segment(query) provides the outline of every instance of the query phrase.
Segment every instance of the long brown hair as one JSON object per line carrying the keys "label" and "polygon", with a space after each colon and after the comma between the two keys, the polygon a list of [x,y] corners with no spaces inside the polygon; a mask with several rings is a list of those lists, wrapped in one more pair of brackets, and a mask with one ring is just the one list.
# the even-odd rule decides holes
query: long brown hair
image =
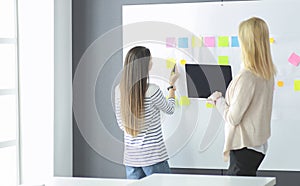
{"label": "long brown hair", "polygon": [[144,110],[144,100],[146,91],[148,87],[149,77],[149,65],[151,58],[151,54],[149,49],[140,45],[129,50],[126,56],[120,84],[121,102],[121,114],[122,120],[126,133],[130,134],[131,136],[135,137],[139,134],[142,127]]}
{"label": "long brown hair", "polygon": [[249,70],[258,76],[268,80],[275,76],[276,72],[276,69],[274,65],[272,60],[270,47],[269,32],[268,27],[265,21],[259,18],[254,17],[240,23],[239,28],[239,38],[241,45],[242,55],[245,68]]}

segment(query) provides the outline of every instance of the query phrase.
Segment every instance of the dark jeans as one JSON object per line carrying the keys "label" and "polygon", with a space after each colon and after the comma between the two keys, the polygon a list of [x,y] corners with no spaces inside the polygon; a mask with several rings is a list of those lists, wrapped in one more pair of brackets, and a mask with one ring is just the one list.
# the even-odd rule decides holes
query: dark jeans
{"label": "dark jeans", "polygon": [[169,165],[167,161],[165,161],[149,166],[141,167],[137,167],[125,166],[126,168],[126,173],[127,179],[140,179],[144,177],[148,176],[154,173],[170,173],[170,170]]}
{"label": "dark jeans", "polygon": [[236,150],[231,150],[230,153],[230,164],[228,170],[228,175],[241,176],[256,176],[256,173],[259,167],[265,156],[266,155],[251,149],[244,148]]}

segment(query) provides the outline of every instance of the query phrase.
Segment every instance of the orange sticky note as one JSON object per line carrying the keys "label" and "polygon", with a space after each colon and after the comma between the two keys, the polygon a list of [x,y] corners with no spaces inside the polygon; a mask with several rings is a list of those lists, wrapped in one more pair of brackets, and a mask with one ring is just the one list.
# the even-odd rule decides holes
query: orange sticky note
{"label": "orange sticky note", "polygon": [[283,87],[284,86],[284,82],[282,81],[278,81],[277,83],[278,87]]}

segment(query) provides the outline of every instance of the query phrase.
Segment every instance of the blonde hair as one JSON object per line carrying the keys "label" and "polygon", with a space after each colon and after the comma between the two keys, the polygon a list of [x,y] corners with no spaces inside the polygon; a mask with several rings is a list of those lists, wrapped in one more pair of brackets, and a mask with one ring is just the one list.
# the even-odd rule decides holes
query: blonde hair
{"label": "blonde hair", "polygon": [[245,68],[249,70],[258,76],[264,79],[268,80],[274,77],[276,73],[276,69],[273,63],[271,55],[269,36],[269,32],[268,27],[264,20],[254,17],[240,23],[239,28],[239,38],[241,45],[242,55],[243,61]]}
{"label": "blonde hair", "polygon": [[121,104],[121,116],[123,125],[127,134],[129,134],[134,137],[136,137],[140,133],[144,119],[144,100],[147,88],[148,88],[149,74],[149,66],[151,55],[150,51],[147,47],[138,46],[131,49],[127,54],[125,59],[121,82],[120,81]]}

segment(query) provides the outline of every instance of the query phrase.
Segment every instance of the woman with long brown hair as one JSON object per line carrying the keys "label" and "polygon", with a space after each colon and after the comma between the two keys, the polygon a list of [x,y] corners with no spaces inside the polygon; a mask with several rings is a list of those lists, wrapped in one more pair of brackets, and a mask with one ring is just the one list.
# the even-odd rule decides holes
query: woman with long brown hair
{"label": "woman with long brown hair", "polygon": [[116,111],[116,116],[118,124],[124,132],[124,164],[126,168],[126,175],[128,179],[139,179],[154,173],[169,173],[170,169],[167,160],[168,160],[168,156],[162,132],[160,110],[168,114],[173,114],[175,109],[175,88],[174,84],[179,76],[177,69],[171,74],[169,79],[170,85],[168,88],[169,93],[168,100],[163,94],[161,90],[157,85],[149,83],[149,71],[152,66],[152,62],[150,50],[147,48],[140,45],[129,50],[126,56],[120,84],[116,89],[115,103]]}
{"label": "woman with long brown hair", "polygon": [[268,140],[271,134],[271,118],[273,97],[274,85],[274,77],[276,73],[276,69],[272,61],[269,38],[269,32],[268,27],[265,21],[257,17],[253,17],[240,23],[239,28],[239,39],[241,46],[243,65],[244,66],[231,82],[226,92],[225,100],[220,92],[213,93],[207,100],[214,104],[223,116],[225,123],[225,131],[224,158],[226,162],[230,157],[228,175],[252,176],[256,176],[256,173],[265,156],[268,145]]}

